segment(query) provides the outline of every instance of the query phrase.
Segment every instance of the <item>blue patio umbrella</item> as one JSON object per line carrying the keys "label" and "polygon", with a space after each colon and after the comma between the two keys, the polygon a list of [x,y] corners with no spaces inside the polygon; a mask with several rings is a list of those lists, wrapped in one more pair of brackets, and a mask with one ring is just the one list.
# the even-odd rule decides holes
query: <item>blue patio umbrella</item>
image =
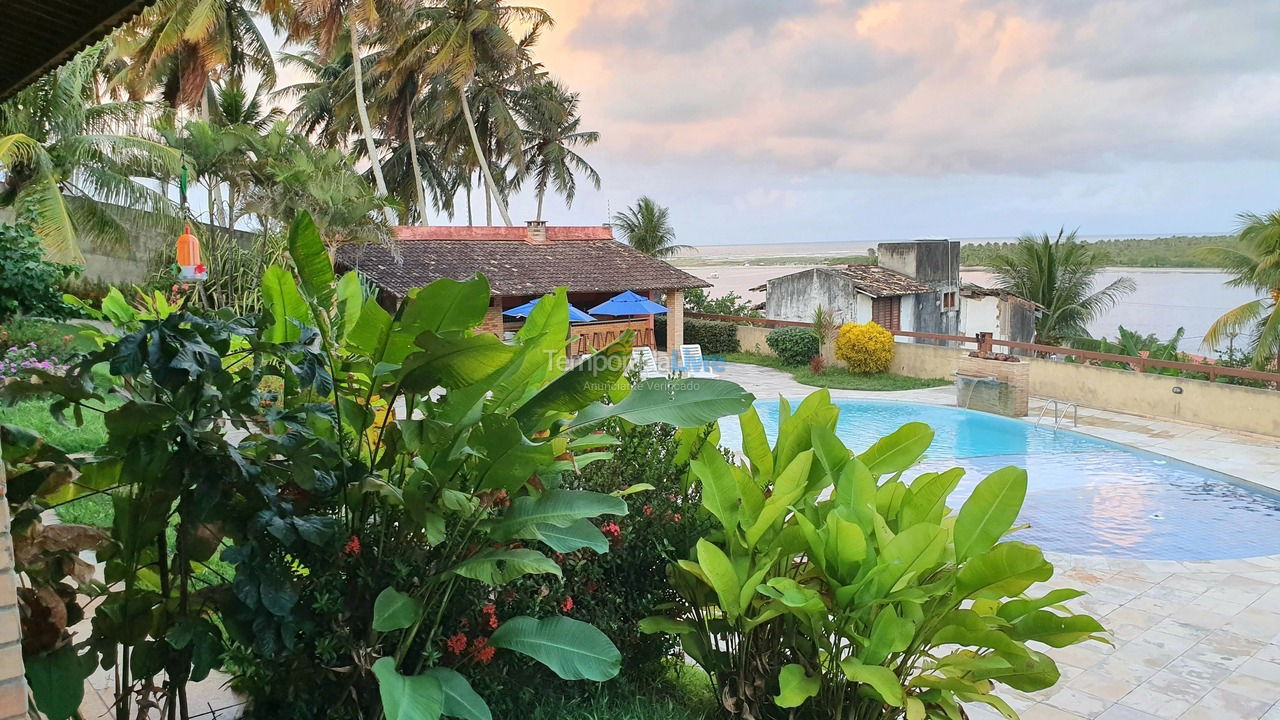
{"label": "blue patio umbrella", "polygon": [[[528,317],[536,305],[542,298],[537,298],[517,307],[504,311],[503,315],[514,317]],[[570,304],[568,306],[569,318],[570,322],[594,322],[595,318]]]}
{"label": "blue patio umbrella", "polygon": [[651,315],[668,312],[665,307],[631,291],[626,291],[592,308],[590,312],[595,314],[615,316]]}

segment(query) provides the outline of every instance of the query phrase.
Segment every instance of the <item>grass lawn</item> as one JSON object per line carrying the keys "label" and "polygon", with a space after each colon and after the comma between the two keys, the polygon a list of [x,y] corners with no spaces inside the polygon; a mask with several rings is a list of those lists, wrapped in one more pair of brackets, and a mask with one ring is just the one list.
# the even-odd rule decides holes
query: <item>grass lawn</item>
{"label": "grass lawn", "polygon": [[758,365],[773,368],[791,374],[796,381],[809,386],[836,389],[879,391],[889,391],[910,390],[950,385],[948,381],[940,378],[922,379],[886,373],[870,374],[858,374],[839,367],[829,367],[821,373],[813,373],[808,366],[786,366],[776,357],[753,353],[740,353],[726,354],[725,361]]}
{"label": "grass lawn", "polygon": [[84,425],[77,427],[70,412],[65,413],[66,423],[60,423],[49,414],[49,401],[39,400],[27,400],[10,407],[0,407],[0,422],[28,429],[42,436],[46,442],[69,453],[83,453],[95,451],[106,440],[106,433],[101,414],[84,410]]}

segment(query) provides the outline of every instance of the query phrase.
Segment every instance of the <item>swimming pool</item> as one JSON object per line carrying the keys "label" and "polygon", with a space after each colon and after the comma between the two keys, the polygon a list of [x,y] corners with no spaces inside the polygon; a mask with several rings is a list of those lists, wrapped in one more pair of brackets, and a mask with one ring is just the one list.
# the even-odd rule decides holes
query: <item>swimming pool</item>
{"label": "swimming pool", "polygon": [[[1014,465],[1028,469],[1029,489],[1020,520],[1032,527],[1017,534],[1017,539],[1035,543],[1047,550],[1074,554],[1166,560],[1211,560],[1280,554],[1280,496],[1245,488],[1224,475],[1144,451],[1067,430],[1056,430],[1004,417],[957,408],[898,402],[834,400],[841,413],[836,432],[849,448],[859,453],[906,422],[925,422],[935,430],[935,440],[919,466],[905,475],[909,481],[921,472],[961,466],[967,471],[951,503],[955,509],[976,483],[997,468]],[[771,438],[775,439],[779,408],[776,402],[758,402],[756,407]],[[741,434],[735,417],[721,421],[723,444],[736,450],[741,446]]]}

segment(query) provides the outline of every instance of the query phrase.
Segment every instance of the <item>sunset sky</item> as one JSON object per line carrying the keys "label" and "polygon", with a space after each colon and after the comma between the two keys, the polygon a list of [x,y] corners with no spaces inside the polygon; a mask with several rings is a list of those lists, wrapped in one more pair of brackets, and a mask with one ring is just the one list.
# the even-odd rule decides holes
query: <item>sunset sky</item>
{"label": "sunset sky", "polygon": [[[1085,235],[1218,232],[1232,229],[1236,212],[1280,209],[1280,3],[1271,0],[949,0],[543,0],[558,22],[543,38],[536,55],[580,95],[584,127],[601,132],[601,142],[583,152],[604,178],[601,192],[583,185],[571,211],[549,197],[547,216],[553,224],[595,224],[644,193],[670,207],[681,242],[696,244],[865,240],[927,236],[984,237],[1077,226]],[[533,217],[532,196],[513,201],[513,220]]]}

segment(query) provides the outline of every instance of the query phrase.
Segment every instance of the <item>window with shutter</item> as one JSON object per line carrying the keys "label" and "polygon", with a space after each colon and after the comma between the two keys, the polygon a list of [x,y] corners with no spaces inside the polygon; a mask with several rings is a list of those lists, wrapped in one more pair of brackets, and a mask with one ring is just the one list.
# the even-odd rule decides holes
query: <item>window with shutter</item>
{"label": "window with shutter", "polygon": [[872,304],[872,321],[884,328],[891,330],[900,330],[901,297],[896,297],[874,298]]}

